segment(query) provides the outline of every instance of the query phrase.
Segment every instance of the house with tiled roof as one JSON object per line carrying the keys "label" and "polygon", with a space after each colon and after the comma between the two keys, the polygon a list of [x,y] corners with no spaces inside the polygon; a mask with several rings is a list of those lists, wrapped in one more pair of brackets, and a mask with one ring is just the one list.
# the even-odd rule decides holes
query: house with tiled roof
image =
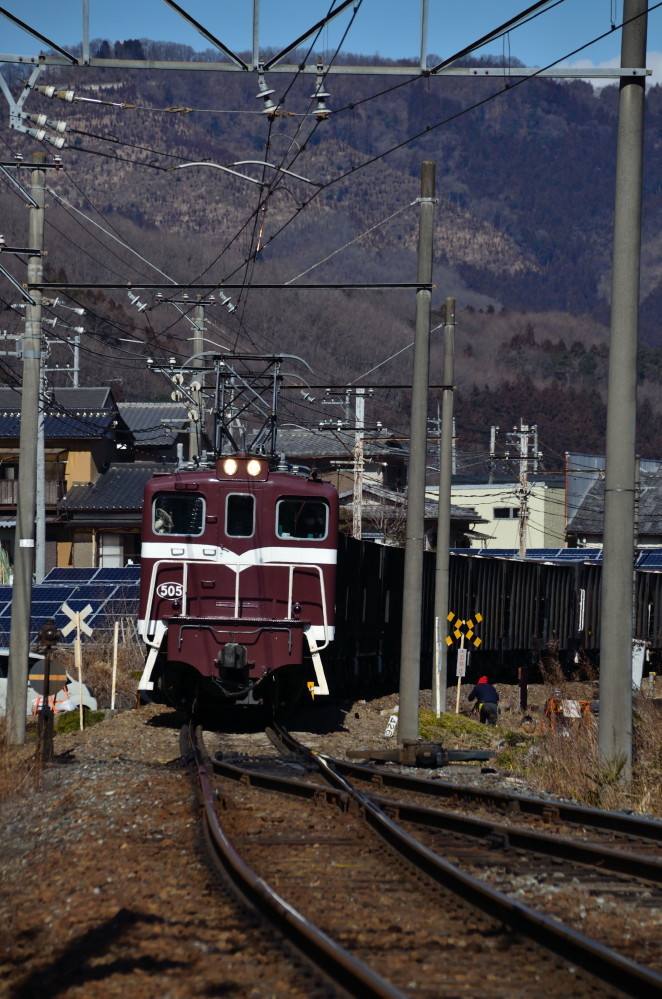
{"label": "house with tiled roof", "polygon": [[[46,567],[72,564],[72,548],[75,542],[62,527],[58,515],[58,503],[75,485],[93,483],[103,469],[113,461],[132,462],[134,455],[133,438],[118,409],[111,390],[107,387],[62,387],[49,390],[44,409],[44,487],[46,514]],[[0,543],[13,563],[19,455],[21,390],[4,386],[0,390]]]}
{"label": "house with tiled roof", "polygon": [[100,473],[94,482],[73,486],[59,503],[58,509],[60,530],[71,538],[72,546],[70,564],[76,566],[118,567],[139,559],[141,543],[141,525],[144,487],[155,472],[175,468],[160,462],[138,462],[131,463],[112,463]]}
{"label": "house with tiled roof", "polygon": [[[361,536],[389,544],[404,545],[407,510],[406,492],[390,490],[370,483],[364,484],[361,501]],[[451,504],[450,513],[450,548],[470,548],[472,539],[476,537],[475,526],[486,522],[475,509]],[[438,503],[436,499],[426,499],[424,513],[425,548],[431,552],[437,549]],[[340,491],[340,524],[347,533],[351,532],[354,509],[354,490]]]}
{"label": "house with tiled roof", "polygon": [[[354,466],[355,431],[326,425],[320,429],[307,429],[283,425],[278,428],[277,449],[290,467],[307,472],[316,470],[325,481],[329,481],[341,492],[353,486]],[[363,438],[363,478],[365,482],[396,491],[405,489],[408,451],[405,443],[397,439],[384,427],[381,431],[366,432]]]}
{"label": "house with tiled roof", "polygon": [[[568,524],[567,531],[568,542],[571,547],[587,547],[603,545],[604,519],[604,472],[594,477]],[[641,546],[662,546],[662,471],[651,471],[641,468],[639,475],[639,484],[636,494],[636,543]]]}
{"label": "house with tiled roof", "polygon": [[118,411],[131,432],[133,437],[136,460],[145,461],[175,461],[177,456],[177,445],[182,444],[184,456],[188,457],[188,439],[191,426],[188,415],[188,407],[180,402],[150,401],[152,402],[118,402]]}

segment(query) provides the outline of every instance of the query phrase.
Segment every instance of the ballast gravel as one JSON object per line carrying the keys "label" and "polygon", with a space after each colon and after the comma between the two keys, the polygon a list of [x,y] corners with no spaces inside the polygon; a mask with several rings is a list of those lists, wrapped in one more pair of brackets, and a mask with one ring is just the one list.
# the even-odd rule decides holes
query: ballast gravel
{"label": "ballast gravel", "polygon": [[[317,994],[301,968],[281,961],[278,941],[271,941],[214,879],[204,862],[198,832],[197,803],[178,749],[182,716],[164,706],[151,705],[113,715],[87,730],[55,737],[55,762],[37,773],[34,766],[20,787],[13,786],[0,803],[0,995],[15,999],[121,996],[125,999],[185,999],[214,996],[307,997]],[[343,755],[349,747],[394,745],[383,735],[398,697],[334,707],[307,741],[330,754]],[[500,773],[484,775],[475,767],[476,781],[517,790],[519,783]],[[11,781],[12,752],[8,750],[4,764],[4,781]],[[450,768],[438,773],[446,779],[454,779]],[[464,766],[459,779],[466,780],[469,772]]]}

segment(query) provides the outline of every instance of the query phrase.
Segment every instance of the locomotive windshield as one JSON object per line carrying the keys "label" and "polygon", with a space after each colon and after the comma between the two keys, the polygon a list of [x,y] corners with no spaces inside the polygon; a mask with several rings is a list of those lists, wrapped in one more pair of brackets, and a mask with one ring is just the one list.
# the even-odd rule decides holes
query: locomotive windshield
{"label": "locomotive windshield", "polygon": [[322,539],[327,536],[328,528],[328,508],[326,502],[293,497],[279,500],[277,506],[277,533],[279,537],[301,539]]}
{"label": "locomotive windshield", "polygon": [[155,496],[153,504],[153,528],[156,533],[166,535],[199,535],[203,534],[204,518],[204,499],[200,496],[169,493],[160,493]]}
{"label": "locomotive windshield", "polygon": [[232,494],[227,497],[226,524],[226,534],[231,537],[251,537],[254,532],[255,508],[255,500],[252,495],[242,494]]}

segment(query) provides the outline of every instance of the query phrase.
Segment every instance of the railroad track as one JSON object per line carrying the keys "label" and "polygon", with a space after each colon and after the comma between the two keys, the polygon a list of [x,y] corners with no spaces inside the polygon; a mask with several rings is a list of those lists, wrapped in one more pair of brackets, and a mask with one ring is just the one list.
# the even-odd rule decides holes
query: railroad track
{"label": "railroad track", "polygon": [[621,812],[614,812],[568,802],[556,801],[498,790],[481,788],[470,785],[420,777],[388,768],[365,765],[329,757],[330,763],[339,773],[360,783],[368,783],[385,790],[406,791],[424,797],[442,799],[446,808],[464,814],[468,812],[492,816],[496,813],[504,816],[509,825],[525,825],[560,832],[570,829],[592,841],[606,840],[624,847],[634,847],[641,852],[662,856],[662,823],[651,819]]}
{"label": "railroad track", "polygon": [[[506,883],[490,884],[475,874],[499,870],[505,850],[531,871],[531,847],[485,839],[484,830],[468,841],[465,829],[443,829],[443,843],[440,837],[439,811],[404,802],[374,801],[372,793],[356,790],[326,757],[310,753],[281,729],[268,733],[282,755],[260,750],[260,755],[213,758],[214,779],[208,774],[203,747],[194,748],[201,785],[206,787],[205,815],[209,831],[241,858],[231,877],[238,887],[240,867],[252,869],[253,888],[237,888],[256,905],[256,883],[261,893],[268,880],[274,890],[277,925],[306,955],[321,962],[345,991],[353,995],[468,996],[489,993],[492,997],[536,994],[543,989],[551,996],[658,996],[662,986],[661,975],[508,895]],[[213,803],[212,781],[220,775],[225,780]],[[605,871],[600,869],[600,891],[605,887]],[[306,936],[316,926],[321,938]],[[535,850],[536,864],[544,852]]]}

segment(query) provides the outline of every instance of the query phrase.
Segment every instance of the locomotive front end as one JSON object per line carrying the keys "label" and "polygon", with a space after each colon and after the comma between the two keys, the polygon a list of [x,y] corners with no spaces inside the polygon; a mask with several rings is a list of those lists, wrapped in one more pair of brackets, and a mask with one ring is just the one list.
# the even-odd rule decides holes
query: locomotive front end
{"label": "locomotive front end", "polygon": [[214,467],[155,476],[145,487],[140,612],[140,634],[150,650],[138,689],[186,709],[210,699],[245,705],[267,702],[274,706],[292,702],[306,683],[317,693],[327,693],[321,653],[333,638],[338,505],[336,490],[330,485],[270,470],[267,458],[242,455],[220,457]]}

